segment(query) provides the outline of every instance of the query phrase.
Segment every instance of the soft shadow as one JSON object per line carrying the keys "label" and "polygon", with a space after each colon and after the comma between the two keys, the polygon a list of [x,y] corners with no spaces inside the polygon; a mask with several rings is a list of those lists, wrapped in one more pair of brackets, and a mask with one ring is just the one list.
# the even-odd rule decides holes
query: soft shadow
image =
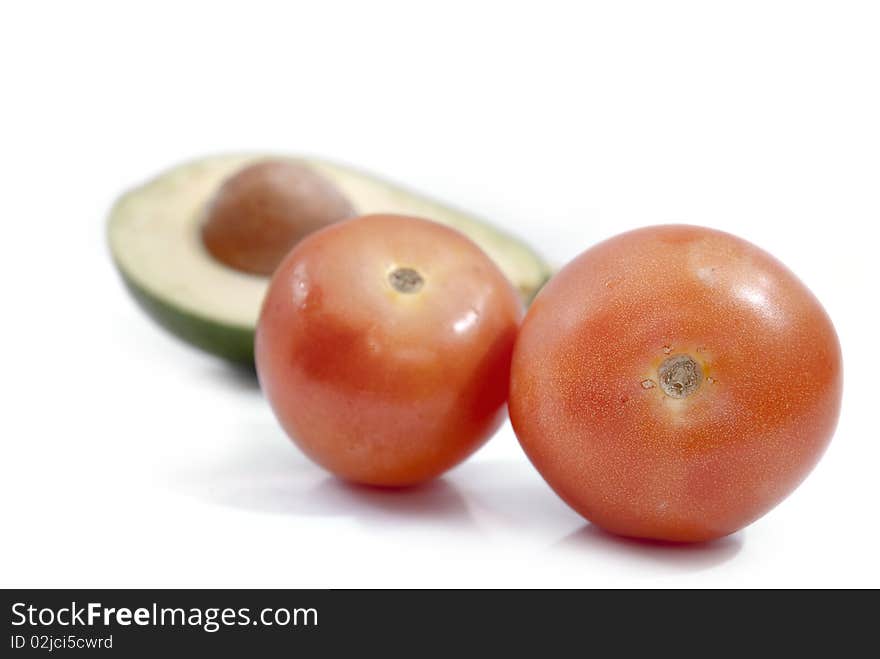
{"label": "soft shadow", "polygon": [[574,551],[582,551],[585,557],[597,552],[624,560],[630,563],[653,568],[659,565],[678,571],[697,571],[714,567],[732,559],[742,550],[744,531],[714,541],[699,543],[674,543],[622,537],[607,532],[594,525],[588,524],[559,541],[556,547]]}
{"label": "soft shadow", "polygon": [[348,514],[373,522],[386,522],[398,524],[403,520],[434,525],[441,523],[459,524],[472,521],[464,499],[456,487],[446,479],[440,478],[424,484],[401,488],[379,488],[349,483],[333,477],[328,477],[309,493],[313,499],[332,510],[345,510]]}
{"label": "soft shadow", "polygon": [[260,387],[255,367],[251,365],[245,365],[235,364],[217,359],[201,372],[205,378],[236,391],[251,392],[260,392]]}
{"label": "soft shadow", "polygon": [[378,488],[353,484],[335,478],[312,463],[281,437],[273,436],[270,441],[259,441],[255,435],[253,444],[214,463],[202,465],[198,470],[189,469],[172,474],[170,483],[174,489],[212,504],[259,513],[293,516],[353,518],[370,525],[399,524],[403,523],[427,525],[474,523],[463,497],[455,485],[443,478],[422,485],[405,488]]}
{"label": "soft shadow", "polygon": [[497,459],[495,460],[470,461],[457,468],[453,473],[472,506],[490,520],[493,525],[499,525],[538,537],[545,534],[550,537],[556,537],[579,524],[584,519],[569,508],[549,487],[527,460]]}

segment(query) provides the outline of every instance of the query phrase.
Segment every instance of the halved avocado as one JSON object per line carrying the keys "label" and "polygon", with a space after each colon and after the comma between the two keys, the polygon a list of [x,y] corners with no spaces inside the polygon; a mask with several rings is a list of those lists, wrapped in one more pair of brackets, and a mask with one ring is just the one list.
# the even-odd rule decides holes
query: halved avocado
{"label": "halved avocado", "polygon": [[[172,168],[151,181],[124,194],[113,206],[108,223],[109,243],[114,261],[128,289],[150,316],[175,335],[208,352],[245,365],[252,365],[254,332],[269,278],[245,273],[218,262],[203,245],[200,228],[205,208],[225,180],[250,164],[269,158],[279,160],[277,155],[228,155],[205,158]],[[550,267],[525,244],[478,219],[363,172],[315,158],[282,158],[309,166],[338,187],[359,214],[386,212],[419,216],[454,227],[473,239],[497,264],[528,302],[550,276]]]}

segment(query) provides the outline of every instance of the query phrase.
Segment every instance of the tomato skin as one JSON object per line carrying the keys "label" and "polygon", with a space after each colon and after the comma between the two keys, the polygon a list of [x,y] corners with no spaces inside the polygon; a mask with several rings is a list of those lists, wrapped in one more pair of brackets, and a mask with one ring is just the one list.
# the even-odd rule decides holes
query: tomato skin
{"label": "tomato skin", "polygon": [[[372,215],[342,222],[306,237],[284,260],[273,277],[258,324],[255,347],[259,379],[275,413],[288,435],[315,461],[342,478],[371,485],[400,486],[413,484],[435,477],[469,455],[493,434],[503,419],[509,383],[510,359],[523,309],[517,292],[493,263],[472,241],[452,229],[421,219],[389,215]],[[388,274],[399,268],[413,268],[423,276],[423,284],[417,292],[404,293],[394,289]]]}
{"label": "tomato skin", "polygon": [[[763,515],[797,487],[821,457],[836,427],[842,392],[842,363],[839,343],[831,321],[815,297],[790,271],[766,252],[732,235],[699,227],[674,225],[643,228],[614,237],[580,254],[542,289],[527,313],[513,355],[509,408],[514,429],[527,455],[555,491],[579,513],[602,528],[621,535],[679,542],[705,541],[733,533]],[[687,354],[699,365],[704,377],[695,391],[685,398],[672,398],[659,386],[658,369],[665,360]]]}

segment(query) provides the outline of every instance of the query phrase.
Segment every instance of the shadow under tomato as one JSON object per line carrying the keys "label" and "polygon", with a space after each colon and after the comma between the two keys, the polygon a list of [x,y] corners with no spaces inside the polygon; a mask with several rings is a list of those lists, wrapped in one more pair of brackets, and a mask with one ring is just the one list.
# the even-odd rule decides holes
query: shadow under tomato
{"label": "shadow under tomato", "polygon": [[464,498],[456,486],[444,477],[422,485],[403,488],[378,488],[353,484],[333,477],[312,463],[287,442],[278,440],[277,431],[271,426],[271,441],[261,441],[261,433],[251,432],[253,444],[231,454],[221,460],[171,474],[170,483],[175,489],[209,503],[246,511],[292,516],[353,518],[367,525],[401,524],[418,525],[450,524],[463,527],[474,524]]}
{"label": "shadow under tomato", "polygon": [[465,500],[455,486],[447,480],[442,478],[418,485],[398,488],[380,488],[351,483],[329,476],[310,493],[313,499],[334,510],[338,509],[365,520],[396,523],[409,519],[433,525],[445,522],[460,524],[471,520]]}
{"label": "shadow under tomato", "polygon": [[253,365],[242,365],[230,363],[219,359],[214,359],[202,372],[205,378],[217,383],[234,391],[251,392],[260,392],[260,387],[256,370]]}
{"label": "shadow under tomato", "polygon": [[[579,525],[584,519],[558,498],[525,457],[518,459],[471,460],[456,468],[452,477],[458,481],[472,508],[494,527],[513,531],[536,538],[544,537],[555,538],[566,531]],[[500,440],[516,441],[511,438],[500,437],[491,441],[496,442]]]}
{"label": "shadow under tomato", "polygon": [[594,525],[588,524],[562,539],[555,547],[567,550],[583,551],[585,557],[598,552],[624,560],[632,564],[655,568],[658,564],[678,571],[697,571],[714,567],[732,559],[742,550],[744,531],[714,541],[698,543],[676,543],[618,536],[605,531]]}

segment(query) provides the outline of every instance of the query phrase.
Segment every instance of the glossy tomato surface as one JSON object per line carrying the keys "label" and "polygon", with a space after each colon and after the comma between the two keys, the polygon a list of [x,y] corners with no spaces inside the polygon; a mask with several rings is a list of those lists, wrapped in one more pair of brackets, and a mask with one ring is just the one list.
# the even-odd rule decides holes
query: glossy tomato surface
{"label": "glossy tomato surface", "polygon": [[840,345],[830,319],[812,293],[782,264],[754,245],[725,233],[692,226],[656,226],[625,233],[587,250],[562,270],[537,297],[525,318],[514,353],[509,406],[515,432],[530,459],[557,493],[588,520],[616,534],[672,541],[703,541],[733,533],[770,510],[802,481],[825,450],[836,424],[843,390]]}
{"label": "glossy tomato surface", "polygon": [[390,215],[371,215],[342,222],[306,237],[283,261],[272,280],[257,329],[255,349],[259,380],[281,425],[309,457],[340,477],[365,484],[395,486],[417,483],[436,476],[458,463],[488,439],[502,421],[509,383],[510,361],[522,310],[518,294],[486,254],[461,233],[427,220]]}

